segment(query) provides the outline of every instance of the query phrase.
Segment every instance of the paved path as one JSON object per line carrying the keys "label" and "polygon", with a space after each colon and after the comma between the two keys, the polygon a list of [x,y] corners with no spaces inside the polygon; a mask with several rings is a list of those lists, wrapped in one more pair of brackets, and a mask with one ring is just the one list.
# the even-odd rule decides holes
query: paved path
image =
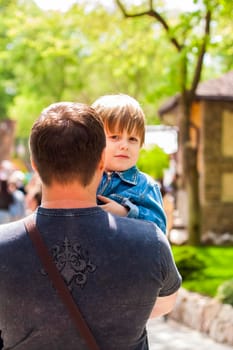
{"label": "paved path", "polygon": [[163,318],[157,318],[149,321],[147,329],[149,338],[150,350],[232,350],[232,347],[227,345],[218,343],[213,340],[205,335],[189,328],[179,324],[170,319],[166,323]]}

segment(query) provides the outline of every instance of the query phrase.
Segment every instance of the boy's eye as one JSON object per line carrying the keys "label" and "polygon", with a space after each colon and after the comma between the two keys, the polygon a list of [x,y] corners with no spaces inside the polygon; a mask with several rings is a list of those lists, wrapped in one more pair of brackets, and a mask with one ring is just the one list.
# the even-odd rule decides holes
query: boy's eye
{"label": "boy's eye", "polygon": [[131,137],[129,138],[130,142],[137,143],[139,142],[139,139],[136,137]]}
{"label": "boy's eye", "polygon": [[119,135],[109,135],[108,138],[112,140],[116,140],[115,141],[119,140]]}

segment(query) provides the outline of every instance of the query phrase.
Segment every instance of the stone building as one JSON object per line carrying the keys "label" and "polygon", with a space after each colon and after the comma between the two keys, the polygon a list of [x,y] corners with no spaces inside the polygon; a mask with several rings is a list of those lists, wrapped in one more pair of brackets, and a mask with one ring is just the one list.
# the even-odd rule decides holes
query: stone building
{"label": "stone building", "polygon": [[[200,83],[197,88],[196,97],[191,109],[191,125],[190,132],[191,142],[195,143],[198,147],[198,167],[200,190],[200,198],[202,217],[202,234],[213,233],[218,236],[228,233],[232,240],[233,234],[233,70],[219,78]],[[180,102],[180,96],[176,95],[166,102],[158,111],[164,124],[179,126]],[[187,199],[184,192],[182,198],[178,207],[185,226],[187,222]],[[181,160],[178,153],[177,162],[177,166],[178,174]]]}

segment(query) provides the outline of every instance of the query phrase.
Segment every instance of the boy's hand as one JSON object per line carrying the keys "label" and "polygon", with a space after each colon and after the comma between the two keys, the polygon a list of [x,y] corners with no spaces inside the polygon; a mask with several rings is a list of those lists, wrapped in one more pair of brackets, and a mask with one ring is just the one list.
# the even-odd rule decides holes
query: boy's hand
{"label": "boy's hand", "polygon": [[117,202],[107,197],[101,195],[97,195],[98,199],[105,204],[99,205],[99,206],[106,211],[119,216],[127,216],[128,212],[128,210],[123,206]]}

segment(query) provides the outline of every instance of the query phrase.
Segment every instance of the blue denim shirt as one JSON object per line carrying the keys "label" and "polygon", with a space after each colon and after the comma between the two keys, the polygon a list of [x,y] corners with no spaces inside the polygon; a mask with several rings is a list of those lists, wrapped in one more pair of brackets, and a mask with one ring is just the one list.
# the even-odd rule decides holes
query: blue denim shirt
{"label": "blue denim shirt", "polygon": [[[135,165],[128,170],[121,172],[104,173],[100,184],[96,193],[105,196],[129,208],[128,217],[146,220],[156,223],[161,230],[166,234],[166,216],[163,207],[162,198],[158,183],[153,180],[150,176],[138,170],[138,169]],[[99,202],[98,204],[103,204]]]}

